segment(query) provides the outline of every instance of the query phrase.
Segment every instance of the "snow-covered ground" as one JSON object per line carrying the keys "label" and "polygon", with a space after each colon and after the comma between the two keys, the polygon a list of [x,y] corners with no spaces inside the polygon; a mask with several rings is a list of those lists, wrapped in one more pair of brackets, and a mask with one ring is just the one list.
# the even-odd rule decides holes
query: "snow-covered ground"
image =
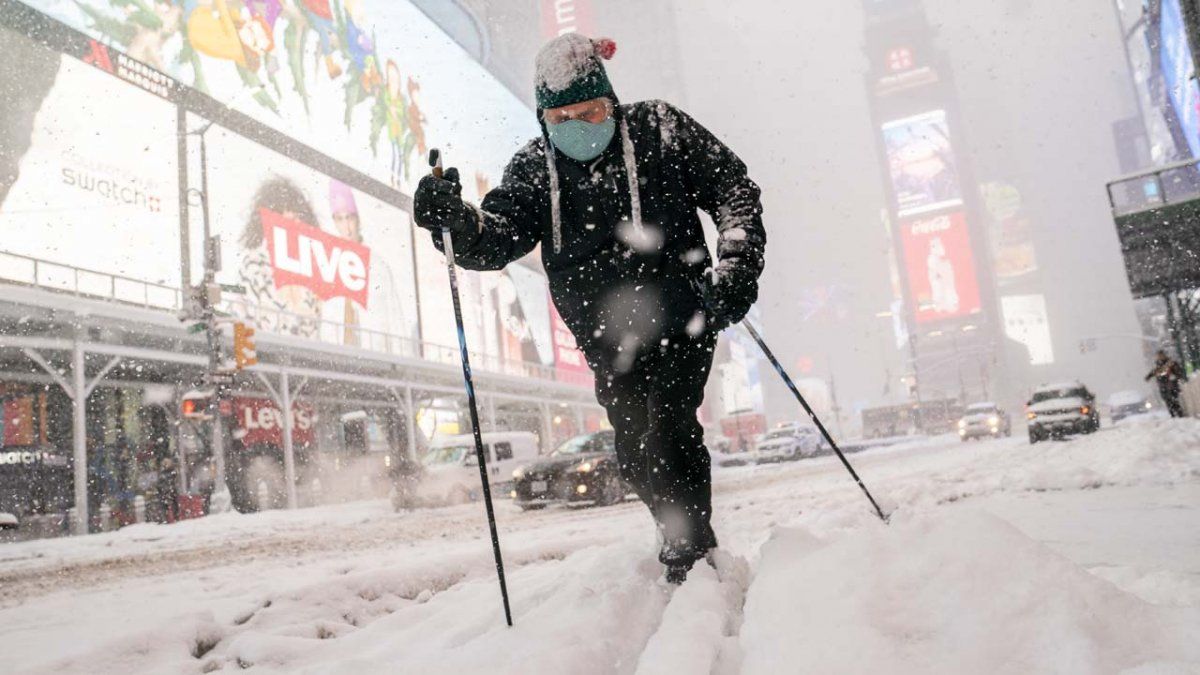
{"label": "snow-covered ground", "polygon": [[516,626],[505,628],[481,509],[478,504],[394,514],[381,502],[247,516],[228,514],[171,526],[141,525],[108,534],[0,545],[0,672],[108,673],[293,672],[328,673],[725,673],[834,672],[911,673],[1200,673],[1200,421],[1150,419],[1103,430],[1095,436],[1029,446],[1023,437],[968,444],[946,437],[866,451],[851,457],[862,478],[894,515],[889,526],[874,519],[862,495],[833,456],[782,465],[720,469],[715,473],[716,526],[723,545],[715,569],[701,564],[678,590],[661,584],[650,521],[640,505],[522,512],[501,501],[498,514]]}

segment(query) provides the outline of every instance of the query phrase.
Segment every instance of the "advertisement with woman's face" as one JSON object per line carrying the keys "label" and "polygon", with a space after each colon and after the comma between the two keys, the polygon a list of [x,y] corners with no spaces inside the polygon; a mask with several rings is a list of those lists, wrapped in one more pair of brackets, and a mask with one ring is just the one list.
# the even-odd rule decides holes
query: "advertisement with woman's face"
{"label": "advertisement with woman's face", "polygon": [[416,353],[417,326],[411,226],[408,214],[218,126],[208,131],[207,146],[212,232],[223,240],[221,282],[243,286],[246,294],[229,296],[230,307],[236,314],[253,317],[258,329],[393,353]]}

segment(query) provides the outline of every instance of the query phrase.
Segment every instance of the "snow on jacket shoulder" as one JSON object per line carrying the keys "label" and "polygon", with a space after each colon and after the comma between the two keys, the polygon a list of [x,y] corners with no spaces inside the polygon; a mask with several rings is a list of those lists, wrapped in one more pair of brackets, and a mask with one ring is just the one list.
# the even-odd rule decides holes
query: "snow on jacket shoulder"
{"label": "snow on jacket shoulder", "polygon": [[649,287],[645,301],[656,304],[664,313],[664,330],[677,330],[699,307],[690,283],[712,264],[696,209],[702,209],[712,217],[718,228],[717,256],[722,267],[734,266],[756,277],[763,267],[765,241],[759,187],[748,177],[744,163],[704,127],[678,109],[660,100],[619,106],[618,120],[626,125],[636,165],[641,227],[631,222],[633,212],[620,132],[601,156],[585,164],[551,150],[557,172],[561,218],[561,246],[554,250],[550,175],[547,162],[548,140],[535,138],[517,152],[505,170],[502,182],[487,194],[480,205],[481,230],[469,240],[455,240],[457,263],[468,269],[497,270],[530,252],[539,242],[556,307],[582,346],[605,320],[597,312],[598,300],[621,284]]}

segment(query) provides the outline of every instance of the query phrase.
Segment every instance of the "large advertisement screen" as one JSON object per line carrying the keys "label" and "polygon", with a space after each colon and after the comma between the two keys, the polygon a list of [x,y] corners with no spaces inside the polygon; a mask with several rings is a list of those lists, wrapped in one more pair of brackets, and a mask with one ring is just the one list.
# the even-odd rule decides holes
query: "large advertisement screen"
{"label": "large advertisement screen", "polygon": [[962,194],[951,144],[946,115],[942,109],[885,123],[881,126],[899,217],[923,213],[962,203]]}
{"label": "large advertisement screen", "polygon": [[[87,294],[115,295],[119,299],[171,306],[175,294],[148,293],[146,285],[122,283],[114,276],[176,288],[180,285],[180,248],[174,106],[75,59],[62,57],[6,29],[0,29],[8,60],[0,68],[0,90],[5,98],[0,107],[0,213],[0,251],[54,263],[39,270],[37,283],[64,284]],[[32,272],[32,263],[10,256],[0,256],[0,273],[9,278]],[[76,273],[68,268],[80,268],[97,273]]]}
{"label": "large advertisement screen", "polygon": [[222,240],[222,267],[217,280],[244,287],[245,295],[231,295],[228,302],[233,313],[253,317],[258,329],[414,356],[418,331],[412,231],[408,214],[218,126],[206,133],[211,230]]}
{"label": "large advertisement screen", "polygon": [[1001,304],[1005,333],[1008,337],[1023,344],[1028,349],[1031,365],[1042,365],[1054,363],[1053,344],[1044,295],[1038,294],[1001,296]]}
{"label": "large advertisement screen", "polygon": [[426,169],[422,158],[430,145],[444,148],[450,159],[495,176],[518,146],[538,132],[534,115],[408,0],[190,0],[182,2],[111,0],[24,0],[32,6],[290,136],[389,185],[409,191]]}
{"label": "large advertisement screen", "polygon": [[979,287],[964,214],[960,210],[945,214],[905,220],[901,222],[901,235],[911,298],[915,306],[915,321],[922,323],[965,316],[981,310]]}
{"label": "large advertisement screen", "polygon": [[1192,157],[1200,157],[1200,86],[1194,78],[1195,69],[1180,6],[1179,0],[1162,0],[1160,24],[1160,60],[1164,83],[1182,133]]}

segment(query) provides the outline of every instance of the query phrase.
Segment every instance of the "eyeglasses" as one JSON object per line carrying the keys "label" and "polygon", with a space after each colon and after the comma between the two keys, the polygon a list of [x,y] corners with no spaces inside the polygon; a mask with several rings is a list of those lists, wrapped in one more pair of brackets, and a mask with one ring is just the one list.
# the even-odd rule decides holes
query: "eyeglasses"
{"label": "eyeglasses", "polygon": [[543,120],[549,124],[558,124],[569,120],[576,119],[595,124],[601,123],[611,115],[612,109],[612,102],[606,98],[597,98],[557,108],[546,109],[543,113]]}

